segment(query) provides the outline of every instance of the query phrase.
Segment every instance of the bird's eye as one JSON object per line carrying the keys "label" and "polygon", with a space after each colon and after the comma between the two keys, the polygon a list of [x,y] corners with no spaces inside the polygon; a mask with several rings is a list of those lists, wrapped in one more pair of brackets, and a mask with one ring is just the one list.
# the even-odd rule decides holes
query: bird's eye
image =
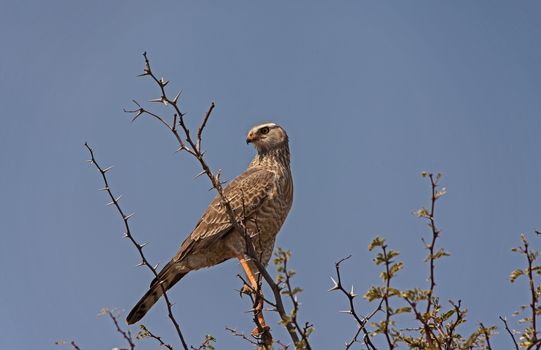
{"label": "bird's eye", "polygon": [[269,127],[264,127],[260,129],[261,134],[267,134],[269,131],[270,130]]}

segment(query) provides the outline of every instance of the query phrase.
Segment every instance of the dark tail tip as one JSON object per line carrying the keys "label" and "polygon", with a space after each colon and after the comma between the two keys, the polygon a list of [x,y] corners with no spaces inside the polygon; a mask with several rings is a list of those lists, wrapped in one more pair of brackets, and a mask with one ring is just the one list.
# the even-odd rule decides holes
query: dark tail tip
{"label": "dark tail tip", "polygon": [[126,319],[126,320],[129,326],[139,321],[145,314],[146,313],[141,313],[139,309],[136,306],[129,314]]}

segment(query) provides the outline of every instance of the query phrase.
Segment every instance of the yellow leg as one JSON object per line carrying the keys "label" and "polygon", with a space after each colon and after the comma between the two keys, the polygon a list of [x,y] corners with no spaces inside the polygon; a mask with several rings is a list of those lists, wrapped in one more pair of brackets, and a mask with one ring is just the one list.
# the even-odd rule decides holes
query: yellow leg
{"label": "yellow leg", "polygon": [[[259,285],[254,273],[250,268],[244,256],[241,255],[236,258],[238,258],[246,274],[253,290],[258,291]],[[261,298],[258,303],[256,308],[257,312],[257,317],[260,324],[263,329],[267,327],[264,319],[262,310],[263,308],[263,301]]]}

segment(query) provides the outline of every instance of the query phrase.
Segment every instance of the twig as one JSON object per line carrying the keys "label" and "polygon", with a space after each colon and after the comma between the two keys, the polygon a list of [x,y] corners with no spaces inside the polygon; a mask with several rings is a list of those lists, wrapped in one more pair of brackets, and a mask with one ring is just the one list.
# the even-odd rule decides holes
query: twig
{"label": "twig", "polygon": [[429,281],[430,279],[430,288],[428,294],[427,304],[426,311],[427,315],[430,311],[432,306],[432,297],[434,289],[436,285],[435,280],[435,267],[434,250],[436,241],[439,236],[440,231],[436,228],[435,221],[435,204],[437,199],[436,195],[437,183],[434,178],[432,173],[430,173],[429,177],[431,184],[431,207],[430,212],[428,218],[430,227],[432,231],[432,239],[431,243],[426,247],[429,251],[430,273]]}
{"label": "twig", "polygon": [[307,350],[312,350],[308,342],[309,330],[313,327],[307,323],[302,329],[298,322],[297,315],[299,308],[299,304],[296,296],[296,292],[291,284],[291,274],[288,269],[288,265],[289,257],[288,253],[282,251],[281,259],[283,259],[282,264],[283,269],[283,273],[285,277],[286,293],[290,298],[293,308],[291,315],[291,319],[296,328],[298,333],[300,334],[305,345]]}
{"label": "twig", "polygon": [[532,344],[526,349],[530,349],[537,345],[538,341],[537,334],[537,324],[536,320],[537,316],[537,303],[538,301],[536,288],[534,279],[532,266],[534,261],[536,257],[535,253],[531,253],[529,249],[528,239],[523,239],[524,248],[523,249],[524,254],[527,258],[528,264],[527,272],[531,297],[530,307],[531,309],[532,338],[531,340]]}
{"label": "twig", "polygon": [[196,148],[200,153],[201,151],[202,133],[212,112],[215,107],[215,103],[213,102],[212,102],[198,130],[197,135],[197,139]]}
{"label": "twig", "polygon": [[81,350],[79,346],[78,346],[74,340],[67,342],[63,340],[58,340],[60,341],[55,341],[55,345],[69,345],[75,350]]}
{"label": "twig", "polygon": [[162,339],[162,338],[154,334],[149,330],[147,329],[145,325],[141,324],[140,326],[141,330],[138,335],[138,338],[150,337],[150,338],[154,339],[159,342],[160,346],[162,346],[170,350],[174,350],[173,349],[172,345],[165,343]]}
{"label": "twig", "polygon": [[504,323],[505,328],[507,332],[511,338],[514,344],[516,350],[519,350],[519,347],[515,337],[513,333],[509,327],[507,321],[504,317],[500,316],[499,315],[499,319]]}
{"label": "twig", "polygon": [[492,347],[490,341],[490,331],[482,324],[484,323],[480,323],[481,332],[482,332],[485,338],[487,346],[487,350],[492,350]]}
{"label": "twig", "polygon": [[[85,141],[85,146],[89,151],[91,158],[89,162],[95,166],[101,175],[104,185],[103,190],[105,190],[109,196],[111,200],[110,204],[114,205],[123,220],[125,229],[124,237],[128,238],[136,248],[142,261],[139,265],[142,266],[146,266],[156,278],[158,274],[155,267],[150,264],[143,252],[144,245],[138,243],[132,235],[128,220],[134,215],[132,214],[126,215],[120,206],[119,202],[120,196],[116,197],[112,193],[106,174],[112,167],[105,168],[105,169],[100,166],[96,160],[94,154],[93,150]],[[185,350],[189,350],[188,346],[181,331],[180,327],[172,312],[172,306],[165,289],[162,284],[161,286],[168,313],[169,318],[173,324],[182,345]]]}
{"label": "twig", "polygon": [[117,317],[113,314],[111,310],[105,308],[101,310],[100,314],[103,315],[107,315],[113,322],[115,326],[118,333],[122,335],[122,337],[126,340],[129,345],[130,349],[133,350],[135,347],[130,331],[124,331],[120,326],[118,322]]}
{"label": "twig", "polygon": [[[429,316],[433,305],[433,295],[436,284],[435,279],[435,259],[436,261],[435,248],[436,242],[439,237],[440,233],[436,226],[435,219],[435,207],[437,199],[445,192],[439,193],[437,190],[439,180],[442,174],[438,173],[435,178],[432,173],[423,172],[423,176],[428,176],[431,184],[431,203],[430,212],[427,214],[425,210],[422,216],[426,218],[429,222],[432,234],[431,241],[428,245],[423,239],[426,249],[430,252],[427,259],[429,262],[429,279],[430,287],[427,294],[427,304],[425,313]],[[434,335],[425,319],[417,317],[421,321],[425,328],[425,334],[428,345],[432,348],[434,347],[433,340],[436,341],[439,347],[441,346],[440,342]],[[431,333],[434,339],[430,337]]]}
{"label": "twig", "polygon": [[385,304],[385,323],[383,332],[384,334],[390,350],[394,349],[395,345],[391,339],[389,332],[389,326],[391,315],[391,309],[389,303],[389,294],[391,277],[390,270],[390,262],[387,253],[387,245],[384,244],[381,246],[385,263],[386,279],[386,284],[385,293],[382,299]]}
{"label": "twig", "polygon": [[215,349],[213,345],[212,345],[216,340],[213,336],[207,335],[205,338],[205,339],[202,344],[198,347],[191,346],[191,349],[194,350],[211,350]]}
{"label": "twig", "polygon": [[246,341],[254,345],[258,346],[259,344],[258,342],[253,339],[250,338],[243,333],[236,330],[227,326],[226,325],[225,329],[230,332],[233,336],[241,338]]}
{"label": "twig", "polygon": [[[452,349],[453,338],[453,334],[456,330],[457,326],[461,324],[465,314],[461,309],[461,300],[459,300],[457,304],[456,304],[451,301],[449,301],[453,307],[455,311],[456,319],[449,327],[447,338],[447,349]],[[484,327],[482,324],[480,326]],[[483,330],[487,331],[486,329]]]}

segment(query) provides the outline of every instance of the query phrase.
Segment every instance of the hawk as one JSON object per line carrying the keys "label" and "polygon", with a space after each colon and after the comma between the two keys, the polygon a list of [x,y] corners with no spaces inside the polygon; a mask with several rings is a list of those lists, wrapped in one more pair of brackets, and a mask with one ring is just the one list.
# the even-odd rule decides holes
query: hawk
{"label": "hawk", "polygon": [[[234,179],[223,191],[238,220],[243,220],[262,264],[267,265],[272,255],[275,239],[292,205],[293,195],[293,184],[290,167],[290,154],[287,134],[283,128],[273,123],[265,123],[251,128],[245,141],[254,145],[257,152],[246,171]],[[252,286],[256,282],[253,272],[254,266],[248,263],[244,256],[246,242],[242,233],[234,229],[218,195],[210,204],[193,230],[181,245],[177,253],[152,282],[148,291],[134,307],[127,317],[128,324],[133,324],[142,318],[163,294],[161,286],[167,291],[189,272],[219,264],[229,259],[238,258],[247,274]]]}

